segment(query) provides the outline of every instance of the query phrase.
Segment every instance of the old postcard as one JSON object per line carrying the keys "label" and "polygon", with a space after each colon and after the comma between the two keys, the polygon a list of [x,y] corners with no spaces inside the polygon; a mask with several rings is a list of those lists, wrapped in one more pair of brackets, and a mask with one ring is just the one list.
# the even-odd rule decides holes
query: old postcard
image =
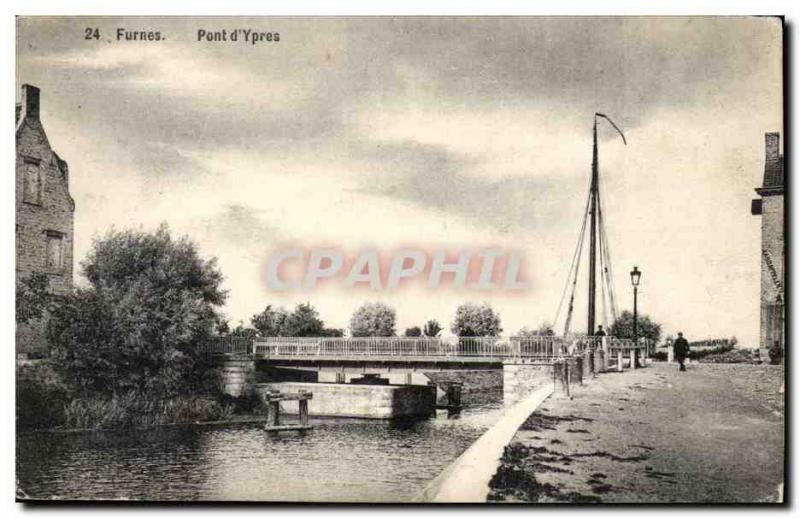
{"label": "old postcard", "polygon": [[15,177],[16,217],[16,494],[18,500],[424,503],[783,503],[785,446],[784,373],[786,280],[782,17],[99,17],[19,16],[16,21]]}

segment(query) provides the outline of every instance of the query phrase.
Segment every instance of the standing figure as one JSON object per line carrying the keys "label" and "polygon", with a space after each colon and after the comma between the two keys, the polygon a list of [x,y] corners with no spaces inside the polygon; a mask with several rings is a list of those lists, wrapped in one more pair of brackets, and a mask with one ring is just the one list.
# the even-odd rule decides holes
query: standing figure
{"label": "standing figure", "polygon": [[597,347],[601,347],[603,343],[603,339],[606,335],[606,332],[604,330],[602,325],[598,325],[598,328],[594,335],[595,337],[594,346]]}
{"label": "standing figure", "polygon": [[673,348],[674,352],[674,356],[680,365],[680,371],[686,371],[684,363],[688,355],[689,351],[689,345],[687,341],[683,336],[682,332],[678,332],[678,338],[674,341]]}

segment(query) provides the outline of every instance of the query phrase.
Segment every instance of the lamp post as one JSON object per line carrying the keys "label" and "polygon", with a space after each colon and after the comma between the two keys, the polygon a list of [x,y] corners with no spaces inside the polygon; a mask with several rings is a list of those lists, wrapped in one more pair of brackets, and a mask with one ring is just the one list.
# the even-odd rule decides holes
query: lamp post
{"label": "lamp post", "polygon": [[634,345],[638,345],[638,323],[637,304],[638,286],[640,282],[641,276],[641,271],[639,271],[638,267],[634,266],[632,271],[630,273],[631,280],[633,288],[634,297],[633,308],[633,327]]}

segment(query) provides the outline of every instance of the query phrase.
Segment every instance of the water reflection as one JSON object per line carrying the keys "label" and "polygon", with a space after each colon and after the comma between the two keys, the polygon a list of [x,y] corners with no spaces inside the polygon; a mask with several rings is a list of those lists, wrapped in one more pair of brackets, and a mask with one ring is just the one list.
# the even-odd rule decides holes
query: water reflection
{"label": "water reflection", "polygon": [[427,420],[380,421],[345,419],[312,419],[315,429],[302,435],[295,433],[267,434],[256,424],[175,427],[125,432],[21,435],[17,442],[17,474],[20,487],[33,498],[178,500],[343,501],[394,502],[410,500],[499,417],[500,397],[487,397],[484,392],[479,400],[464,400],[465,410],[458,418],[448,418],[446,412]]}

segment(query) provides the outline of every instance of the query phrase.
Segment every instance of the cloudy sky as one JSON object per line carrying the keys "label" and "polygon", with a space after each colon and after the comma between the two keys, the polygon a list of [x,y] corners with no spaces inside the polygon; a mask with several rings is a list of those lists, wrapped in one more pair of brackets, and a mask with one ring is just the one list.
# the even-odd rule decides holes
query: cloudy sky
{"label": "cloudy sky", "polygon": [[[554,319],[578,233],[590,175],[592,115],[596,110],[610,115],[629,138],[626,147],[608,125],[600,125],[601,178],[619,306],[625,310],[633,304],[628,272],[635,263],[644,272],[639,307],[673,332],[681,329],[691,338],[738,336],[745,345],[758,343],[760,219],[750,215],[749,205],[763,172],[764,132],[782,130],[781,37],[779,21],[762,18],[361,18],[21,18],[17,25],[17,84],[30,83],[42,89],[42,118],[52,146],[70,165],[71,191],[76,203],[76,262],[84,258],[93,238],[112,226],[152,228],[165,221],[175,233],[189,234],[205,256],[217,256],[231,294],[225,310],[235,324],[269,304],[288,305],[311,300],[329,325],[346,328],[351,310],[364,300],[384,300],[397,308],[400,330],[434,317],[448,327],[458,302],[489,301],[500,313],[507,333]],[[311,292],[272,293],[264,280],[269,254],[288,245],[338,247],[351,254],[371,246],[386,254],[401,247],[435,248],[496,247],[521,250],[531,289],[521,293],[427,288],[413,284],[392,292],[343,289],[330,282]],[[280,43],[197,42],[197,31],[237,28],[280,33]],[[116,41],[116,29],[161,31],[165,42]],[[574,320],[579,330],[585,326],[584,264]],[[99,27],[101,40],[84,40],[85,27]]]}

